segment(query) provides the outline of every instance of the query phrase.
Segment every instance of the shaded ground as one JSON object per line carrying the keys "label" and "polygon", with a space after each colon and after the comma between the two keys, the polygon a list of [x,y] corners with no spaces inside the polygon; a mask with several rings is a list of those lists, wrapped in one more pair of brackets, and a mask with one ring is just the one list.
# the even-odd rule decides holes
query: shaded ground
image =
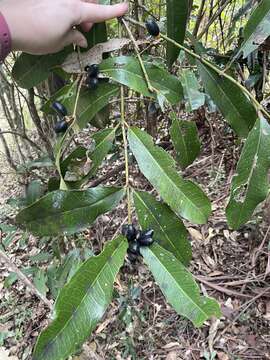
{"label": "shaded ground", "polygon": [[[268,246],[270,233],[269,212],[267,203],[259,210],[250,223],[239,231],[230,231],[227,226],[224,211],[231,177],[237,160],[238,148],[229,130],[216,118],[210,119],[213,129],[207,120],[202,126],[200,118],[197,122],[203,143],[201,155],[194,164],[185,171],[186,176],[194,179],[204,187],[213,203],[213,214],[205,226],[196,226],[187,223],[193,247],[193,258],[191,269],[198,278],[202,292],[217,299],[222,307],[223,317],[219,320],[208,321],[201,329],[194,329],[188,321],[181,318],[165,303],[164,298],[145,266],[140,262],[135,266],[125,265],[117,281],[115,298],[104,319],[84,348],[83,354],[77,356],[76,359],[165,359],[169,360],[180,359],[270,359],[270,337],[269,333],[270,313],[269,259]],[[38,299],[26,291],[22,283],[18,281],[8,288],[4,287],[4,281],[8,274],[7,268],[0,264],[0,285],[1,289],[0,302],[0,333],[7,332],[8,336],[1,343],[2,348],[20,359],[31,359],[30,355],[38,334],[48,323],[48,310]],[[87,245],[96,253],[101,249],[104,243],[118,230],[125,217],[125,205],[114,212],[101,218],[93,227],[82,234]],[[31,266],[31,256],[48,249],[52,244],[22,233],[18,231],[6,251],[19,268]],[[5,204],[10,195],[22,192],[23,188],[16,180],[16,176],[7,173],[0,185],[1,199],[1,222],[11,223],[14,210]],[[134,165],[131,172],[134,186],[145,189],[147,184]],[[110,179],[110,183],[121,183],[124,179],[119,175]],[[65,243],[66,249],[70,249],[75,246],[76,241]],[[46,270],[48,264],[46,260],[39,262],[39,266]],[[1,158],[1,169],[6,168],[3,158]],[[3,232],[2,239],[8,235]]]}

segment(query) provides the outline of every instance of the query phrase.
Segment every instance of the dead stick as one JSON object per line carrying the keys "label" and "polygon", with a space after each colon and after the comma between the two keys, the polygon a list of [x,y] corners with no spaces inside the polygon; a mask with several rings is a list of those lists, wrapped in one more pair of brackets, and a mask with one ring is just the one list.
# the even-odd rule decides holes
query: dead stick
{"label": "dead stick", "polygon": [[252,296],[244,294],[231,290],[225,288],[207,281],[199,276],[194,277],[200,282],[209,287],[214,289],[218,291],[226,294],[230,296],[240,297],[242,298],[251,299],[252,297]]}
{"label": "dead stick", "polygon": [[39,298],[42,302],[48,306],[51,311],[53,308],[53,306],[51,302],[43,295],[42,295],[32,283],[21,271],[10,259],[1,249],[0,252],[0,260],[6,264],[8,268],[9,268],[14,272],[15,272],[19,279],[24,283],[26,287],[30,289],[31,292]]}

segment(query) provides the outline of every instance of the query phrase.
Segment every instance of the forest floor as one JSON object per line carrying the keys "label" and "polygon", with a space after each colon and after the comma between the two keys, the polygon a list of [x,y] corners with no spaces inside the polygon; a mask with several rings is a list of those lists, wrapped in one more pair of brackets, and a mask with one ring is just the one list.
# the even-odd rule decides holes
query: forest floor
{"label": "forest floor", "polygon": [[[82,353],[73,358],[79,360],[164,359],[169,360],[184,359],[193,360],[270,359],[270,287],[269,283],[270,259],[268,248],[270,236],[270,228],[268,203],[259,209],[251,222],[238,231],[231,231],[227,225],[224,211],[229,191],[229,186],[239,153],[237,144],[228,130],[215,115],[208,115],[208,119],[202,126],[201,119],[196,119],[202,141],[202,151],[200,157],[184,173],[186,178],[194,179],[207,191],[213,205],[213,214],[206,225],[198,226],[186,223],[193,246],[193,258],[190,269],[196,276],[202,292],[217,299],[221,305],[223,317],[209,321],[200,329],[195,329],[190,322],[180,317],[165,301],[161,292],[141,260],[133,266],[126,264],[116,282],[117,294],[102,321],[84,347]],[[31,353],[39,332],[47,325],[50,318],[49,311],[39,299],[31,294],[19,280],[9,285],[10,275],[6,265],[0,264],[0,360],[31,359]],[[48,250],[48,243],[36,238],[17,229],[11,230],[2,228],[1,242],[6,244],[6,252],[11,260],[21,269],[37,265],[46,271],[49,263],[45,258],[41,258],[33,264],[32,257]],[[123,203],[118,209],[103,217],[90,229],[82,233],[86,245],[95,253],[100,251],[105,242],[119,229],[125,217],[125,207]],[[7,204],[8,199],[22,194],[24,190],[23,182],[8,167],[2,153],[0,159],[1,179],[0,186],[1,224],[12,225],[15,212],[14,208]],[[147,183],[134,164],[131,170],[132,185],[148,191]],[[119,174],[109,180],[109,184],[120,184],[124,179]],[[73,242],[65,245],[69,248],[75,246]],[[215,116],[214,122],[210,117]],[[107,169],[113,165],[109,163]],[[11,239],[7,238],[12,233]]]}

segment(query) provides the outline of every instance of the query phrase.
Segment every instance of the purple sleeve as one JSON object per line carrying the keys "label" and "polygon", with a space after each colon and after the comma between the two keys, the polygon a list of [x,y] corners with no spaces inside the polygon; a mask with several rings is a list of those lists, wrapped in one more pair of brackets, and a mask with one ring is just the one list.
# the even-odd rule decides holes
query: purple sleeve
{"label": "purple sleeve", "polygon": [[2,13],[0,11],[0,62],[3,62],[11,50],[11,36],[9,28],[7,23]]}

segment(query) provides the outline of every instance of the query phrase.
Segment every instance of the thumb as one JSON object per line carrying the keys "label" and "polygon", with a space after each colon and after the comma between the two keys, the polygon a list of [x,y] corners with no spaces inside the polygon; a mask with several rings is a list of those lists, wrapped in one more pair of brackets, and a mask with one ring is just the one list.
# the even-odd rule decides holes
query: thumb
{"label": "thumb", "polygon": [[63,45],[65,47],[69,45],[74,44],[80,47],[87,48],[88,45],[87,40],[83,34],[79,31],[75,29],[73,29],[69,31],[65,37]]}

